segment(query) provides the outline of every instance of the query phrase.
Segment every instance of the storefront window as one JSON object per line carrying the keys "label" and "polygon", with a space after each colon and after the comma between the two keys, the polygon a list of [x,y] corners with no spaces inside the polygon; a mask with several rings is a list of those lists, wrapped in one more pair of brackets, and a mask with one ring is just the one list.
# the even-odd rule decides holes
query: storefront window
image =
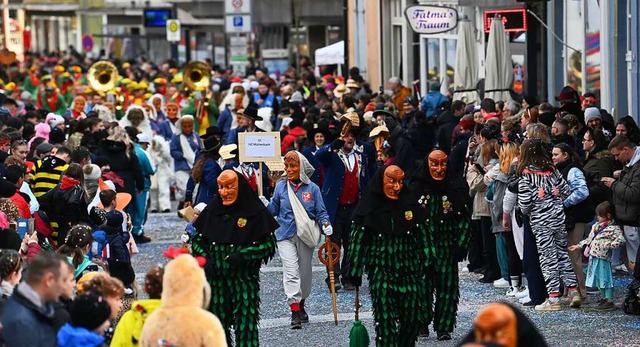
{"label": "storefront window", "polygon": [[584,13],[581,1],[567,1],[565,4],[566,27],[565,28],[567,46],[565,53],[565,68],[567,80],[566,84],[571,86],[582,94],[583,90],[582,85],[583,68],[582,59],[582,52],[585,47]]}
{"label": "storefront window", "polygon": [[457,40],[453,39],[445,39],[446,47],[446,67],[447,83],[446,87],[448,88],[454,86],[454,75],[456,63],[456,48]]}
{"label": "storefront window", "polygon": [[587,74],[586,87],[587,91],[594,93],[599,100],[600,98],[600,81],[601,61],[600,46],[601,12],[599,2],[598,0],[588,0],[586,40],[586,68]]}
{"label": "storefront window", "polygon": [[427,76],[429,82],[434,81],[440,81],[441,76],[440,71],[440,39],[434,38],[436,39],[427,39],[426,51],[427,61]]}

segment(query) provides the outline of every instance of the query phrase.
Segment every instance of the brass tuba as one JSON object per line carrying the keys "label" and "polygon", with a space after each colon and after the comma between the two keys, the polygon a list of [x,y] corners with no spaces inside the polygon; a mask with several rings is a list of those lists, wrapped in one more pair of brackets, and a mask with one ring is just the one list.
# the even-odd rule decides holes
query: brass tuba
{"label": "brass tuba", "polygon": [[207,90],[210,84],[211,80],[211,70],[208,65],[204,63],[199,61],[195,61],[187,64],[184,71],[184,83],[186,87],[190,90],[195,90],[199,87],[204,88],[202,89]]}
{"label": "brass tuba", "polygon": [[89,69],[87,73],[87,78],[90,85],[93,90],[104,93],[110,91],[114,88],[119,76],[118,71],[115,65],[108,61],[98,61],[92,65]]}

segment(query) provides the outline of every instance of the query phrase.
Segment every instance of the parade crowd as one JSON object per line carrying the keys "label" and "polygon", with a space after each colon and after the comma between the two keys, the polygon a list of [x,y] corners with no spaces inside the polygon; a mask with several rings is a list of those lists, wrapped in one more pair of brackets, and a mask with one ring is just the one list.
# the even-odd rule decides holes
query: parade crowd
{"label": "parade crowd", "polygon": [[[0,72],[0,281],[0,346],[259,346],[260,267],[278,254],[283,264],[283,309],[291,312],[291,329],[301,329],[311,320],[304,304],[311,294],[312,260],[322,235],[329,236],[344,255],[325,276],[329,290],[352,291],[366,284],[372,299],[376,346],[410,346],[433,331],[437,340],[450,340],[455,327],[459,296],[459,262],[466,264],[461,271],[480,274],[479,281],[503,290],[513,312],[529,307],[537,311],[579,309],[587,302],[594,311],[615,311],[618,299],[626,313],[640,314],[638,252],[640,244],[640,130],[630,115],[617,120],[597,106],[597,96],[566,86],[554,100],[539,102],[533,98],[460,100],[453,90],[441,95],[439,82],[430,82],[428,92],[420,96],[394,77],[377,93],[354,67],[346,78],[328,73],[317,77],[307,59],[278,76],[262,68],[251,69],[245,79],[205,61],[187,64],[80,60],[76,57],[33,56]],[[153,241],[145,233],[146,219],[172,212],[187,220],[180,249],[168,248],[169,265],[150,268],[141,287],[131,264],[140,244]],[[280,132],[283,167],[239,161],[239,133]],[[486,334],[469,334],[463,343],[545,346],[542,336],[521,336],[497,323]],[[625,298],[614,299],[614,271],[635,277]],[[527,320],[517,313],[518,325]]]}

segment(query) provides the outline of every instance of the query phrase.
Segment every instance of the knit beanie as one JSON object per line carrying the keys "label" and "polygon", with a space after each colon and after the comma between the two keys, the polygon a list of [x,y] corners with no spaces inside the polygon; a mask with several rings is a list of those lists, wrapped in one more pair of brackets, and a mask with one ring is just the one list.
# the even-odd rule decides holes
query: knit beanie
{"label": "knit beanie", "polygon": [[596,118],[601,120],[601,116],[600,111],[598,108],[594,107],[588,107],[590,108],[586,108],[584,112],[585,123],[588,124],[589,121]]}
{"label": "knit beanie", "polygon": [[109,319],[111,312],[110,307],[104,297],[91,294],[81,294],[72,303],[69,308],[69,313],[71,320],[71,324],[75,327],[81,327],[92,331],[96,329]]}

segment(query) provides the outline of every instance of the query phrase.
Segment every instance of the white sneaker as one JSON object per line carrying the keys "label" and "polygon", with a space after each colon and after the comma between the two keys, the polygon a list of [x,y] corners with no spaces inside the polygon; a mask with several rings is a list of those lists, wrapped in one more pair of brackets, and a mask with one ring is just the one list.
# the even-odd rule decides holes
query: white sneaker
{"label": "white sneaker", "polygon": [[502,278],[498,279],[493,282],[493,286],[496,288],[509,288],[510,286],[510,282],[507,281]]}
{"label": "white sneaker", "polygon": [[518,288],[513,286],[511,286],[506,292],[505,294],[506,296],[515,297],[515,296],[518,292]]}
{"label": "white sneaker", "polygon": [[623,264],[619,264],[619,265],[613,267],[613,271],[615,272],[619,272],[628,273],[628,271],[627,267]]}
{"label": "white sneaker", "polygon": [[520,299],[525,297],[529,297],[529,292],[528,287],[525,287],[517,293],[515,295],[516,298]]}
{"label": "white sneaker", "polygon": [[561,306],[559,300],[555,299],[556,300],[549,299],[546,300],[546,301],[539,305],[536,305],[535,308],[536,311],[559,311],[561,310]]}
{"label": "white sneaker", "polygon": [[530,298],[527,294],[527,296],[523,297],[519,299],[518,299],[521,304],[524,304],[532,300]]}

